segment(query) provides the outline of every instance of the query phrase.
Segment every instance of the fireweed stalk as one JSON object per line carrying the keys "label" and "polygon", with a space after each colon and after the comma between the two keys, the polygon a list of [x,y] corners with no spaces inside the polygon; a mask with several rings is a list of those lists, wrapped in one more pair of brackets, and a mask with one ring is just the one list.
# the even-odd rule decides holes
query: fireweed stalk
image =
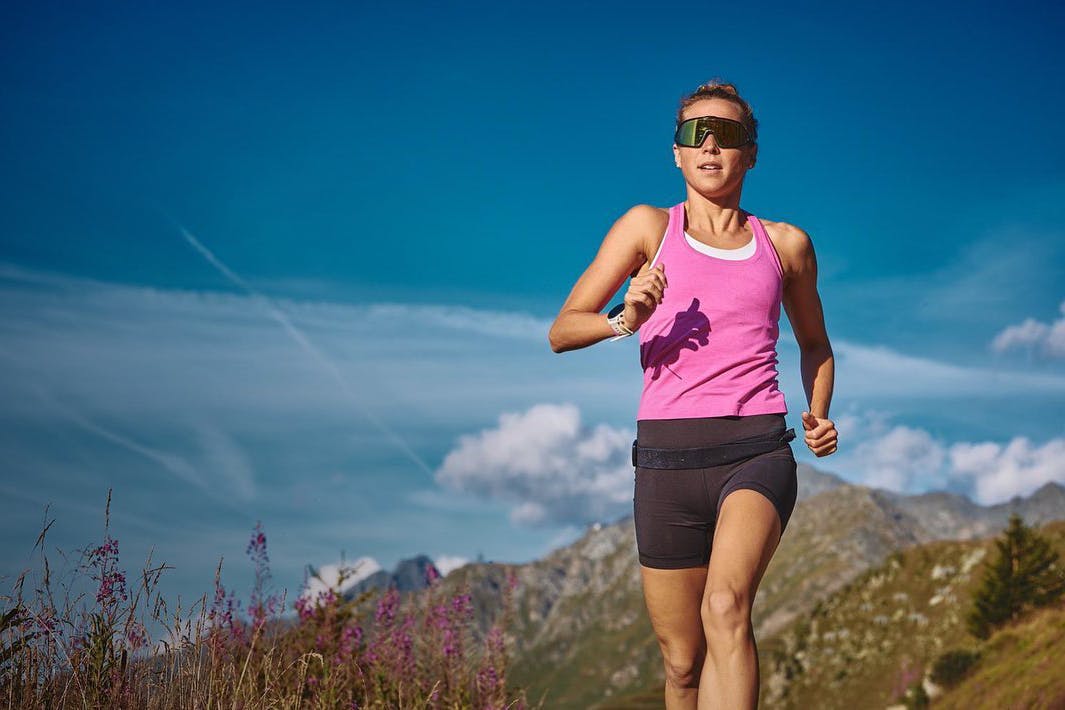
{"label": "fireweed stalk", "polygon": [[[349,708],[410,707],[492,710],[529,708],[523,689],[507,688],[505,628],[512,615],[512,595],[518,579],[511,571],[502,588],[502,613],[483,634],[478,631],[469,583],[447,585],[434,566],[426,570],[427,589],[417,592],[367,590],[349,599],[340,591],[345,578],[315,598],[300,594],[284,618],[286,590],[271,591],[267,537],[260,521],[256,523],[245,551],[255,570],[255,582],[245,605],[222,584],[220,559],[215,575],[213,596],[204,595],[189,609],[171,609],[157,588],[166,565],[153,566],[150,554],[139,577],[129,577],[119,563],[120,543],[108,528],[111,494],[108,490],[102,541],[85,547],[67,582],[52,575],[44,538],[54,521],[47,518],[33,549],[41,548],[41,575],[27,569],[18,576],[10,595],[0,596],[0,698],[8,708],[76,705],[85,707],[132,708],[308,706]],[[162,629],[160,638],[152,639],[152,629]]]}

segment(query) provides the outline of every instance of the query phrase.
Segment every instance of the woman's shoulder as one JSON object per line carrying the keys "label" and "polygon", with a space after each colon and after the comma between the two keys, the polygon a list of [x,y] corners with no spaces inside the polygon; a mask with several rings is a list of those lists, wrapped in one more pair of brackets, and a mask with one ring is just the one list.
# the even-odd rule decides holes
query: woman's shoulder
{"label": "woman's shoulder", "polygon": [[669,208],[659,207],[644,203],[633,205],[624,216],[636,223],[641,223],[650,226],[656,226],[660,223],[664,225],[668,222],[669,216]]}
{"label": "woman's shoulder", "polygon": [[633,275],[638,275],[644,273],[653,260],[666,234],[666,229],[669,225],[669,208],[658,208],[651,204],[642,203],[634,205],[624,214],[632,220],[634,225],[639,232],[643,255],[643,264]]}
{"label": "woman's shoulder", "polygon": [[755,215],[760,223],[766,228],[766,231],[774,235],[780,234],[781,236],[794,238],[799,235],[806,235],[806,232],[795,224],[783,221],[772,220],[756,215]]}
{"label": "woman's shoulder", "polygon": [[622,225],[625,232],[631,235],[636,241],[644,259],[643,266],[632,274],[634,275],[646,270],[647,266],[657,252],[661,243],[669,221],[669,208],[663,208],[644,203],[640,203],[629,208],[617,221],[617,225]]}
{"label": "woman's shoulder", "polygon": [[807,256],[812,250],[812,241],[808,233],[797,225],[783,221],[775,221],[757,217],[781,259],[782,265],[787,273],[789,265],[800,264],[806,260]]}

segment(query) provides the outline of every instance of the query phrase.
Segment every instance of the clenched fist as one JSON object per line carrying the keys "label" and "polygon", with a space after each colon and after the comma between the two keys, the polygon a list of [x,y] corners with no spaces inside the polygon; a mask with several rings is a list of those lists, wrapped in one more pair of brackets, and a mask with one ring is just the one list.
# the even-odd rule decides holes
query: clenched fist
{"label": "clenched fist", "polygon": [[634,332],[647,320],[662,301],[664,291],[668,284],[664,270],[664,264],[660,263],[642,275],[632,278],[628,289],[624,297],[624,321],[626,326]]}
{"label": "clenched fist", "polygon": [[821,457],[834,453],[837,449],[837,433],[833,421],[827,418],[819,418],[806,411],[802,411],[802,420],[805,431],[805,443],[816,456]]}

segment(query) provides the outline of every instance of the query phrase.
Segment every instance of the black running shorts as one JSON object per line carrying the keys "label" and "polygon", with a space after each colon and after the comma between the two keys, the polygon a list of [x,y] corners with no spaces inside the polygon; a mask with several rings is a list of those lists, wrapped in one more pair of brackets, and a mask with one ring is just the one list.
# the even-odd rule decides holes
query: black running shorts
{"label": "black running shorts", "polygon": [[[636,467],[633,505],[639,562],[647,567],[670,569],[704,566],[709,562],[712,536],[721,504],[727,495],[736,489],[751,489],[762,493],[775,507],[781,522],[781,535],[786,527],[796,501],[797,489],[796,462],[789,442],[780,448],[726,465],[693,469],[655,469]],[[727,443],[771,433],[782,434],[786,428],[784,413],[636,421],[638,445],[653,448],[690,448]]]}

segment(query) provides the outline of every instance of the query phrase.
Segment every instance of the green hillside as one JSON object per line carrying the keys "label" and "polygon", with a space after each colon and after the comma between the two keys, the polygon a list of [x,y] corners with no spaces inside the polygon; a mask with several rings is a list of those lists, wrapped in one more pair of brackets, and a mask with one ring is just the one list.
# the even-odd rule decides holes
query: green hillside
{"label": "green hillside", "polygon": [[[950,649],[978,650],[984,655],[974,674],[962,686],[934,699],[933,707],[1036,707],[1036,698],[1065,698],[1065,628],[1062,609],[1036,611],[982,643],[968,634],[963,620],[983,571],[982,562],[995,554],[993,538],[978,541],[941,541],[910,547],[892,554],[886,562],[859,575],[840,590],[819,602],[812,613],[772,638],[758,641],[761,662],[763,708],[845,708],[886,707],[898,702],[907,685],[928,675],[937,656]],[[1038,527],[1065,561],[1065,520]],[[1001,703],[987,705],[992,686]],[[1055,657],[1046,650],[1055,643],[1060,649]]]}
{"label": "green hillside", "polygon": [[936,698],[933,708],[968,710],[975,708],[1016,708],[1058,710],[1065,708],[1065,602],[1055,607],[1036,610],[1015,624],[1000,630],[980,646],[981,658],[974,670],[962,683]]}

